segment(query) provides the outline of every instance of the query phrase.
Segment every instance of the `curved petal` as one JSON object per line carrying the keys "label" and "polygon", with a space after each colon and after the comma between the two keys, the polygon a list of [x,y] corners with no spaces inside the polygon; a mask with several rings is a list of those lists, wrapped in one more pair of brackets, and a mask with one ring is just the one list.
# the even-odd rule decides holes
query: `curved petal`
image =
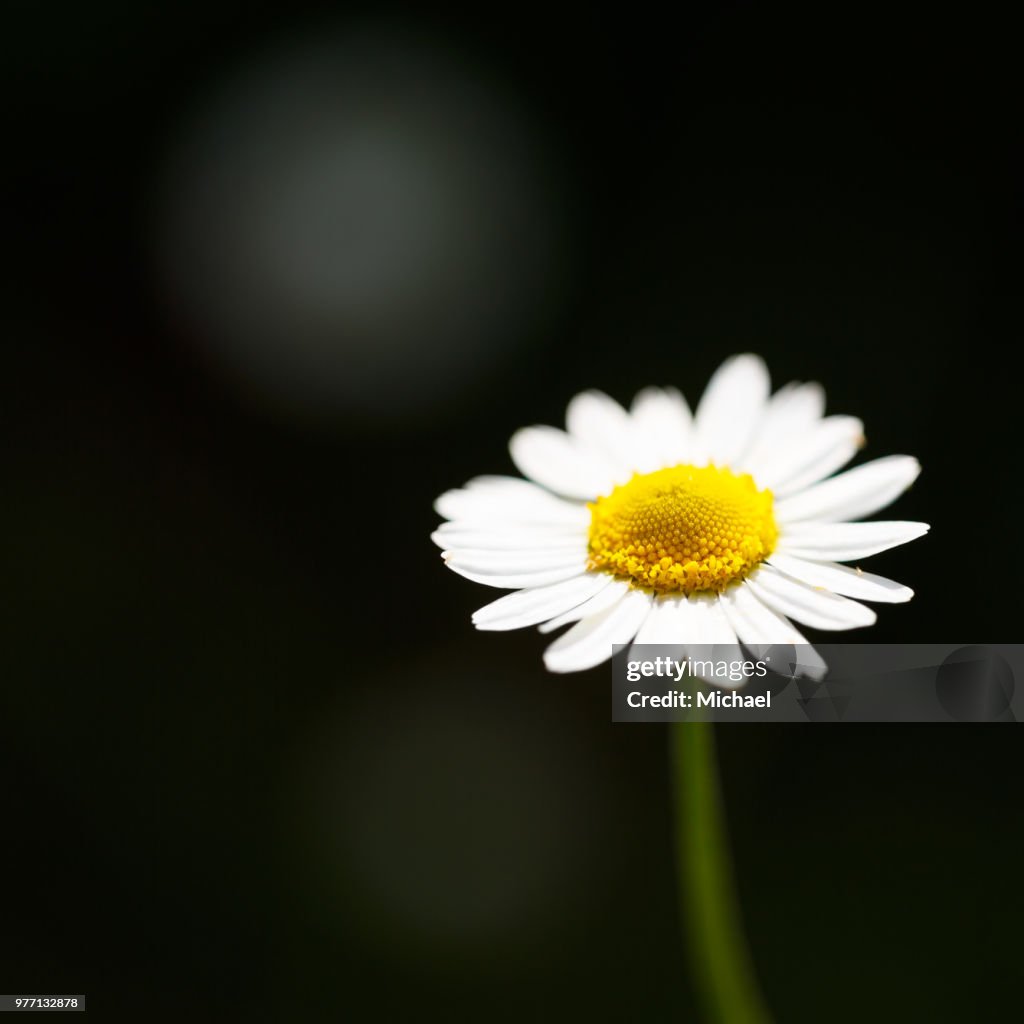
{"label": "curved petal", "polygon": [[722,608],[717,594],[698,593],[693,595],[689,599],[695,613],[697,622],[696,631],[700,639],[689,641],[690,645],[712,646],[725,645],[736,645],[737,636]]}
{"label": "curved petal", "polygon": [[504,631],[531,626],[576,607],[603,590],[611,583],[612,578],[605,574],[585,573],[557,583],[522,590],[503,596],[474,612],[471,620],[478,630]]}
{"label": "curved petal", "polygon": [[813,520],[821,521],[854,520],[870,515],[891,503],[912,484],[919,474],[921,467],[915,457],[895,455],[882,458],[866,463],[776,502],[775,515],[779,522],[786,523]]}
{"label": "curved petal", "polygon": [[781,445],[759,465],[755,478],[759,486],[770,488],[779,498],[814,483],[838,469],[852,458],[863,441],[863,425],[858,418],[846,416],[830,416],[814,425],[801,436],[792,439],[785,445]]}
{"label": "curved petal", "polygon": [[683,463],[688,459],[693,424],[692,415],[682,394],[674,389],[647,388],[636,395],[631,408],[635,449],[634,460],[638,472],[649,472]]}
{"label": "curved petal", "polygon": [[761,468],[769,466],[778,451],[786,449],[793,440],[803,438],[824,416],[825,394],[820,385],[813,383],[798,384],[794,382],[785,386],[769,399],[763,417],[750,446],[736,462],[736,468],[750,473],[758,479]]}
{"label": "curved petal", "polygon": [[631,589],[627,581],[604,574],[599,574],[610,580],[608,584],[585,602],[556,616],[538,626],[540,633],[549,633],[565,625],[597,615],[618,602]]}
{"label": "curved petal", "polygon": [[[696,594],[690,600],[700,620],[698,630],[701,640],[687,643],[687,651],[691,659],[691,673],[694,661],[709,660],[715,664],[741,661],[743,657],[737,634],[725,612],[717,594]],[[698,673],[697,675],[714,685],[732,689],[745,685],[746,679],[731,679],[728,675],[720,676],[713,673]]]}
{"label": "curved petal", "polygon": [[584,500],[591,500],[610,491],[616,482],[616,474],[614,468],[577,439],[553,427],[535,426],[518,430],[510,440],[510,453],[515,464],[524,475],[558,494]]}
{"label": "curved petal", "polygon": [[[632,652],[637,645],[656,643],[669,646],[668,653],[675,661],[687,657],[690,661],[689,674],[715,685],[732,688],[743,683],[714,675],[714,666],[724,661],[732,662],[743,659],[736,634],[718,603],[717,595],[700,593],[687,597],[676,595],[655,604],[655,609],[638,634],[629,657],[641,656]],[[655,626],[650,625],[652,618],[658,620]],[[710,673],[705,668],[705,663],[710,663]]]}
{"label": "curved petal", "polygon": [[835,593],[859,599],[883,603],[903,603],[913,598],[913,589],[886,578],[833,562],[818,562],[783,554],[774,554],[767,562],[788,575],[814,587],[822,587]]}
{"label": "curved petal", "polygon": [[807,643],[805,639],[787,618],[780,615],[758,600],[753,590],[745,583],[727,588],[720,597],[720,603],[741,642],[747,645],[795,645]]}
{"label": "curved petal", "polygon": [[586,555],[571,556],[559,554],[553,558],[552,553],[494,552],[473,550],[456,552],[443,552],[442,556],[450,569],[472,581],[495,587],[513,589],[541,586],[562,581],[581,574],[586,570]]}
{"label": "curved petal", "polygon": [[754,354],[744,354],[727,359],[713,374],[701,399],[695,415],[695,428],[702,457],[717,465],[729,465],[747,449],[764,410],[770,390],[769,374],[763,360]]}
{"label": "curved petal", "polygon": [[607,395],[599,391],[593,390],[576,395],[568,404],[566,420],[569,434],[588,450],[597,453],[609,467],[615,483],[626,482],[635,471],[633,443],[633,425],[629,415],[620,405]]}
{"label": "curved petal", "polygon": [[611,658],[614,644],[626,644],[634,638],[652,608],[650,595],[638,590],[628,590],[618,603],[599,614],[579,622],[549,646],[544,655],[544,663],[550,671],[559,673],[585,670]]}
{"label": "curved petal", "polygon": [[495,524],[490,530],[480,525],[464,525],[460,522],[449,522],[443,524],[430,535],[436,545],[444,549],[455,550],[462,548],[496,550],[507,550],[563,548],[574,544],[583,551],[587,546],[587,530],[580,527],[554,527],[508,524]]}
{"label": "curved petal", "polygon": [[786,528],[779,538],[776,552],[819,561],[849,561],[866,557],[909,542],[926,534],[930,527],[925,523],[901,521],[875,521],[860,523],[836,523],[800,525]]}
{"label": "curved petal", "polygon": [[664,595],[654,598],[651,612],[634,640],[634,644],[681,645],[685,642],[690,609],[687,599],[680,595]]}
{"label": "curved petal", "polygon": [[800,647],[799,674],[816,679],[822,678],[827,671],[827,665],[818,653],[785,616],[779,614],[761,602],[747,584],[743,584],[725,589],[719,600],[742,644],[762,658],[770,647],[777,645]]}
{"label": "curved petal", "polygon": [[761,565],[746,581],[760,601],[781,614],[821,630],[843,630],[872,625],[877,617],[873,610],[864,605],[822,589],[816,589],[790,577],[767,565]]}
{"label": "curved petal", "polygon": [[525,524],[579,526],[586,528],[590,521],[590,512],[584,504],[557,497],[537,484],[516,477],[477,477],[461,488],[448,491],[435,500],[435,510],[446,519],[458,522],[462,525],[480,525],[490,528],[496,523],[516,522]]}

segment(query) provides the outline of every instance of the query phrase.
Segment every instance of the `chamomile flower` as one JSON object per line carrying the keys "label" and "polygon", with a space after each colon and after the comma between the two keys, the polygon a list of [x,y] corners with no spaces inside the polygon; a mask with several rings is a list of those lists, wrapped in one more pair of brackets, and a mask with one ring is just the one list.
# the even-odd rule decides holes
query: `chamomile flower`
{"label": "chamomile flower", "polygon": [[[772,644],[808,645],[793,621],[823,631],[871,626],[877,616],[864,602],[907,602],[913,595],[909,587],[847,565],[924,535],[928,524],[903,521],[859,521],[888,505],[916,479],[921,467],[911,456],[887,456],[835,475],[864,443],[862,422],[852,416],[824,415],[825,394],[818,384],[790,384],[771,396],[768,372],[760,357],[743,355],[728,359],[714,374],[693,414],[678,390],[650,388],[637,395],[629,411],[601,392],[585,391],[568,403],[566,431],[540,425],[519,430],[510,441],[511,457],[525,478],[482,476],[440,496],[434,508],[447,520],[433,535],[449,568],[475,582],[516,591],[481,607],[472,617],[478,630],[506,630],[537,625],[544,632],[572,625],[545,650],[544,663],[554,673],[588,669],[611,657],[613,644],[736,645],[759,649]],[[825,664],[812,656],[803,670],[819,675]]]}

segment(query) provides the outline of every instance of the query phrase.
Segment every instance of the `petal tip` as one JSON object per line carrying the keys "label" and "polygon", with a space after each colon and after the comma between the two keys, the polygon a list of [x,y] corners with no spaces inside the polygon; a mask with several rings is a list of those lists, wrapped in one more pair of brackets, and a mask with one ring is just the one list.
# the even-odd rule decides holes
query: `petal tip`
{"label": "petal tip", "polygon": [[557,657],[551,657],[546,651],[543,657],[543,662],[546,669],[553,674],[567,674],[575,670],[572,666],[560,661]]}

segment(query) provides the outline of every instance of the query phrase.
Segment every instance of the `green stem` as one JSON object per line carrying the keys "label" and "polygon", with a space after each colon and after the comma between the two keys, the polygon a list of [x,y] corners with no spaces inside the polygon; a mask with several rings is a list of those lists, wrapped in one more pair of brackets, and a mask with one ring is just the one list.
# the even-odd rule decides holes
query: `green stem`
{"label": "green stem", "polygon": [[672,771],[675,795],[675,828],[681,912],[686,926],[691,967],[709,1024],[768,1024],[771,1018],[763,1005],[745,941],[729,856],[719,781],[716,769],[713,727],[710,723],[679,722],[671,724]]}

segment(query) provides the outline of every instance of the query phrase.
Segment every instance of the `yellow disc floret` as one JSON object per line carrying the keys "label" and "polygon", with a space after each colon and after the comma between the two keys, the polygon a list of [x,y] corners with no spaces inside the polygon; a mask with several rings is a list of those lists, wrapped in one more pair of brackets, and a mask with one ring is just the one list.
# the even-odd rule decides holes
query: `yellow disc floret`
{"label": "yellow disc floret", "polygon": [[700,467],[684,465],[637,475],[591,505],[592,519],[589,534],[589,568],[631,578],[637,586],[664,592],[722,591],[729,583],[740,580],[771,553],[777,538],[771,491],[758,489],[751,476],[712,466]]}

